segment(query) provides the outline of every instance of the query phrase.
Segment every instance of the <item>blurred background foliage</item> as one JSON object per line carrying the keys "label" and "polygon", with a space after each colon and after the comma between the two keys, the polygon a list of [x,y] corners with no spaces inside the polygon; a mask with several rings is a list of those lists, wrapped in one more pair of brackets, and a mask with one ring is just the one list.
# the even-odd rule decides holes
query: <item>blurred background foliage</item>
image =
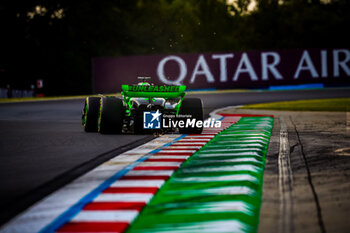
{"label": "blurred background foliage", "polygon": [[1,0],[0,5],[0,86],[4,87],[9,84],[15,88],[28,89],[38,79],[44,79],[45,94],[52,95],[87,94],[91,92],[91,61],[92,57],[199,52],[297,48],[349,48],[350,37],[348,32],[350,27],[350,0],[340,0],[223,0],[73,0]]}

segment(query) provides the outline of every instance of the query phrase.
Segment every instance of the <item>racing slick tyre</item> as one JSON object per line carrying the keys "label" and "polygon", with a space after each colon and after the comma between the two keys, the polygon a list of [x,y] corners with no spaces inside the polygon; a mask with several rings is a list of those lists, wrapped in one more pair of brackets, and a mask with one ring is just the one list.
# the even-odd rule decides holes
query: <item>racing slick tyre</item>
{"label": "racing slick tyre", "polygon": [[83,108],[82,118],[82,122],[84,129],[85,132],[97,132],[98,130],[98,118],[100,106],[100,97],[88,97],[85,99],[84,110]]}
{"label": "racing slick tyre", "polygon": [[134,134],[145,134],[146,132],[143,128],[143,112],[140,112],[139,114],[138,112],[134,118]]}
{"label": "racing slick tyre", "polygon": [[123,120],[124,112],[123,103],[121,99],[114,97],[102,97],[101,99],[98,129],[99,133],[104,134],[108,134],[121,133],[123,124]]}
{"label": "racing slick tyre", "polygon": [[[200,120],[203,121],[204,117],[203,104],[201,99],[197,98],[188,98],[184,99],[181,105],[179,113],[181,115],[189,115],[193,116],[189,119],[196,119],[196,121]],[[203,127],[196,127],[196,125],[193,126],[195,127],[179,128],[179,132],[183,134],[199,134],[203,131]],[[189,118],[185,118],[185,120],[187,119]]]}

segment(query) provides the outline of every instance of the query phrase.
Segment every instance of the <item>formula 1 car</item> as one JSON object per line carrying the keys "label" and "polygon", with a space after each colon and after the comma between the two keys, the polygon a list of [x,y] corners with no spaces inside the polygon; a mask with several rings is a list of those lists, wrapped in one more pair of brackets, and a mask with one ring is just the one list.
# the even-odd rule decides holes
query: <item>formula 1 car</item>
{"label": "formula 1 car", "polygon": [[[136,85],[122,85],[122,98],[111,96],[87,97],[84,106],[82,113],[82,124],[86,132],[98,132],[104,134],[113,134],[133,132],[134,133],[154,133],[154,131],[161,131],[160,133],[174,132],[178,129],[179,133],[186,134],[201,134],[203,127],[201,124],[194,124],[198,121],[203,121],[203,105],[201,99],[197,98],[184,98],[186,94],[185,92],[186,86],[157,86],[149,83],[150,77],[137,77],[142,81]],[[170,126],[154,129],[146,129],[144,119],[146,113],[154,112],[155,118],[163,114],[163,122],[165,116],[175,116],[169,120],[182,120],[186,119],[189,124],[170,124]]]}

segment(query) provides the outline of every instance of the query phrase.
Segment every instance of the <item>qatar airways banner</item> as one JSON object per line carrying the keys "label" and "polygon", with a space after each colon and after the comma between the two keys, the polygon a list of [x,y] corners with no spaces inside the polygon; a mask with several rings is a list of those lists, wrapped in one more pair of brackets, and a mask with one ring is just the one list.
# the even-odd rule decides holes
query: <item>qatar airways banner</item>
{"label": "qatar airways banner", "polygon": [[151,82],[157,85],[186,85],[188,89],[205,89],[209,88],[222,89],[247,88],[267,88],[274,86],[309,84],[323,84],[326,86],[337,86],[350,85],[350,49],[306,49],[301,50],[259,51],[235,52],[200,53],[186,54],[140,56],[120,57],[105,57],[93,59],[93,70],[94,88],[96,93],[107,93],[120,92],[122,84],[134,84],[138,82],[137,76],[147,76],[152,77]]}

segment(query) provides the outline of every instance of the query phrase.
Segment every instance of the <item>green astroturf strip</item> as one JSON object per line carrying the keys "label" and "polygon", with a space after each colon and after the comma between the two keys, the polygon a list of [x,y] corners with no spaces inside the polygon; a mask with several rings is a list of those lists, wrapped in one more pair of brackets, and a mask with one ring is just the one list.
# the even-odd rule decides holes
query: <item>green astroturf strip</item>
{"label": "green astroturf strip", "polygon": [[216,136],[186,161],[181,166],[161,188],[128,229],[127,232],[236,232],[256,232],[258,227],[262,193],[263,175],[266,155],[273,125],[273,117],[242,117],[238,123],[234,124]]}

